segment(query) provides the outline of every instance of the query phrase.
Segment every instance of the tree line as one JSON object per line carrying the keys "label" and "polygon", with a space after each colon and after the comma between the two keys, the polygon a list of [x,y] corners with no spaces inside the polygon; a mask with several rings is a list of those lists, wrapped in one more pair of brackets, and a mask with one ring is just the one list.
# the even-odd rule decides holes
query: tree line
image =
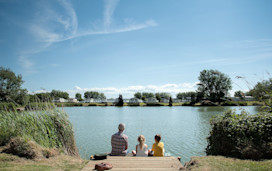
{"label": "tree line", "polygon": [[[24,105],[30,102],[49,102],[57,98],[61,98],[68,99],[69,95],[67,92],[58,90],[53,90],[50,92],[41,93],[37,93],[33,95],[28,93],[27,89],[22,88],[22,85],[24,82],[21,75],[17,75],[12,71],[8,68],[0,67],[0,102],[14,102],[21,105]],[[201,71],[199,77],[198,76],[199,82],[197,85],[197,90],[188,92],[181,92],[176,95],[176,98],[181,99],[181,100],[190,97],[191,101],[194,103],[202,101],[203,99],[212,101],[213,102],[222,102],[228,100],[226,98],[228,91],[232,89],[232,82],[230,78],[225,74],[217,70],[211,70],[205,70]],[[267,93],[272,91],[272,78],[259,82],[250,90],[247,92],[238,91],[234,93],[235,97],[239,97],[242,99],[248,95],[252,96],[258,100],[266,99],[268,98]],[[166,92],[155,93],[147,92],[136,92],[133,97],[144,100],[148,98],[156,98],[159,102],[163,99],[172,99],[171,94]],[[102,93],[94,91],[87,91],[83,94],[85,99],[93,98],[100,99],[106,99],[106,96]],[[76,93],[75,98],[80,101],[83,100],[81,93]]]}

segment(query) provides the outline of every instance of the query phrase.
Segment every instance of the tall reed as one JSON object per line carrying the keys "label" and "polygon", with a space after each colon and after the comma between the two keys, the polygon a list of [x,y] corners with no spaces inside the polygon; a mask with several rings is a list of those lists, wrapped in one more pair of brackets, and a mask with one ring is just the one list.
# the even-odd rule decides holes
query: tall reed
{"label": "tall reed", "polygon": [[21,112],[13,111],[0,111],[0,145],[6,145],[10,139],[17,136],[22,137],[33,140],[43,147],[54,148],[58,148],[62,149],[67,153],[71,155],[78,155],[78,153],[75,142],[73,128],[70,122],[66,113],[55,108],[49,108],[45,110],[30,110]]}

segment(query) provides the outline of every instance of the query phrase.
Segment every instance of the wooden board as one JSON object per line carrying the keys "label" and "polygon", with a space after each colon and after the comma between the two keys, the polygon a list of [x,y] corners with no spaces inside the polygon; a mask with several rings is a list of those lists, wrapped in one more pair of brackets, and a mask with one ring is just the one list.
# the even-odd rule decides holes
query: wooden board
{"label": "wooden board", "polygon": [[88,164],[81,170],[83,171],[87,171],[94,170],[95,166],[95,164],[104,163],[109,163],[113,165],[113,167],[111,170],[162,170],[178,170],[182,168],[184,168],[183,167],[179,160],[175,157],[126,157],[108,156],[108,158],[104,160],[90,160]]}

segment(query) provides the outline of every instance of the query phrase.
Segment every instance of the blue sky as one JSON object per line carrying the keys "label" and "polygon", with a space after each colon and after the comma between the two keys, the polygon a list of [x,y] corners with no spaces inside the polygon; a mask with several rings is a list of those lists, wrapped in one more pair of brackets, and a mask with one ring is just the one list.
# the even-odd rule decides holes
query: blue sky
{"label": "blue sky", "polygon": [[[128,98],[133,96],[134,92],[170,92],[175,96],[178,92],[195,91],[199,73],[204,69],[216,69],[226,74],[232,79],[233,85],[232,93],[238,90],[246,91],[258,81],[271,77],[272,68],[272,0],[266,0],[166,0],[83,0],[79,1],[71,0],[42,1],[38,0],[0,0],[0,54],[1,66],[9,68],[18,74],[22,74],[24,82],[23,87],[28,89],[32,93],[36,92],[49,91],[53,89],[67,91],[72,98],[76,92],[82,93],[93,90],[105,93],[107,97],[117,97],[120,93]],[[244,79],[237,79],[236,76],[242,76]]]}

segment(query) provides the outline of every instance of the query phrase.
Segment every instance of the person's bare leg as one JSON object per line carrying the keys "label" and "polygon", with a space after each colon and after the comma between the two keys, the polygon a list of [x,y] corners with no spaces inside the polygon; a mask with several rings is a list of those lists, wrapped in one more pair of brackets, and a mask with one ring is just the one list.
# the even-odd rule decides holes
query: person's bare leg
{"label": "person's bare leg", "polygon": [[137,151],[133,150],[132,151],[133,156],[136,156],[136,152]]}

